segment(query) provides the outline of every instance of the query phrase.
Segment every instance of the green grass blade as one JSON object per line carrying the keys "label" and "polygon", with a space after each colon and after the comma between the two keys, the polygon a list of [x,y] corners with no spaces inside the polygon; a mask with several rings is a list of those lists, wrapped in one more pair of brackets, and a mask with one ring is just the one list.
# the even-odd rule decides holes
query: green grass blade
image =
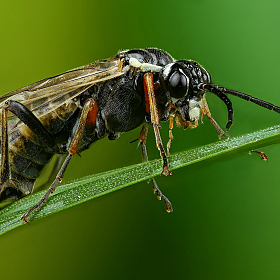
{"label": "green grass blade", "polygon": [[[67,184],[57,188],[54,194],[50,196],[48,202],[44,205],[40,211],[35,211],[31,216],[29,220],[31,223],[35,220],[100,196],[125,187],[158,175],[162,172],[162,161],[158,159],[98,174],[89,176],[72,181]],[[171,170],[192,164],[207,159],[232,153],[240,153],[256,149],[262,147],[280,142],[280,126],[276,126],[237,137],[221,141],[201,147],[182,152],[169,156],[169,164]],[[0,213],[0,235],[23,224],[20,219],[23,213],[39,201],[46,191],[42,191],[28,196],[14,203],[3,209]]]}

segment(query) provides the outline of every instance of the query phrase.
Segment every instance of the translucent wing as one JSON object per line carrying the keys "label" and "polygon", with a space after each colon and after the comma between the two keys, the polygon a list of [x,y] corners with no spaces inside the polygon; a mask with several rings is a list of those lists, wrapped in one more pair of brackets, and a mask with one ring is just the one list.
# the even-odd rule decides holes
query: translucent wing
{"label": "translucent wing", "polygon": [[[0,98],[0,110],[4,105],[5,101],[9,99],[17,101],[23,104],[39,118],[41,118],[52,110],[55,110],[88,89],[90,87],[95,84],[123,75],[129,68],[128,66],[124,67],[122,59],[115,57],[108,60],[97,61],[88,65],[77,68],[56,76],[42,80],[38,82],[8,93]],[[9,122],[14,124],[19,120],[14,116],[9,116]]]}

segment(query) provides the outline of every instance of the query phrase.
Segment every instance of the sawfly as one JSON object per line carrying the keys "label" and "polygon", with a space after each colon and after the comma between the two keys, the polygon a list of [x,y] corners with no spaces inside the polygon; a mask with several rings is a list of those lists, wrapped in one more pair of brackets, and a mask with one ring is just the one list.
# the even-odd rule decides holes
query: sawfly
{"label": "sawfly", "polygon": [[[204,114],[213,125],[219,136],[224,135],[223,131],[211,115],[204,95],[208,92],[213,93],[225,103],[228,111],[227,131],[232,124],[233,112],[232,104],[227,95],[233,95],[246,100],[273,111],[280,113],[280,108],[272,104],[241,92],[225,88],[211,83],[211,76],[202,65],[192,60],[176,60],[169,54],[161,49],[153,48],[140,49],[121,51],[115,56],[107,60],[101,60],[56,76],[48,78],[6,94],[0,98],[1,122],[1,163],[0,202],[12,201],[23,197],[33,192],[34,185],[43,168],[55,154],[63,154],[67,155],[57,174],[55,179],[41,200],[23,215],[22,221],[28,223],[29,216],[35,209],[39,209],[60,182],[72,156],[89,148],[92,143],[105,137],[115,141],[121,134],[143,125],[138,139],[142,150],[143,159],[148,160],[145,144],[149,125],[153,127],[157,147],[163,162],[162,174],[166,175],[171,174],[169,169],[167,155],[171,146],[173,122],[178,126],[194,128],[198,126],[199,121]],[[161,123],[169,120],[169,139],[166,150],[162,143],[159,129]],[[171,203],[162,193],[153,178],[153,188],[159,199],[163,199],[168,212],[172,211]]]}

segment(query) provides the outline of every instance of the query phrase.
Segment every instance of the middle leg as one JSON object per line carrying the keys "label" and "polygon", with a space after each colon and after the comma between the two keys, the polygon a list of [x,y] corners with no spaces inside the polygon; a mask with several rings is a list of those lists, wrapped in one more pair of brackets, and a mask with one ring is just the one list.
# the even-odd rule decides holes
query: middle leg
{"label": "middle leg", "polygon": [[[148,125],[146,122],[143,126],[138,139],[141,146],[142,155],[144,163],[146,161],[148,161],[148,157],[147,153],[146,144],[145,146],[148,130]],[[154,178],[152,178],[153,186],[153,190],[154,194],[156,194],[158,199],[161,200],[163,200],[166,206],[166,211],[170,214],[173,210],[171,203],[168,198],[164,195],[163,194],[159,188]]]}

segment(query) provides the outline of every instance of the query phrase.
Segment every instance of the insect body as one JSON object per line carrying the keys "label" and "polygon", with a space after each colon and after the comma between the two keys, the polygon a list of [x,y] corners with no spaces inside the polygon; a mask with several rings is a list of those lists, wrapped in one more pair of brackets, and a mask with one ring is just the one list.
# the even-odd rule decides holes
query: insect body
{"label": "insect body", "polygon": [[[233,112],[232,105],[226,94],[232,94],[255,103],[261,106],[280,113],[280,108],[271,104],[237,91],[231,90],[211,84],[210,74],[199,64],[192,60],[175,60],[165,51],[155,48],[121,51],[109,60],[99,61],[41,81],[4,95],[0,100],[2,134],[1,135],[1,167],[0,202],[18,199],[32,193],[36,178],[40,175],[42,169],[54,154],[68,154],[54,181],[42,199],[33,207],[23,215],[22,222],[28,222],[28,218],[34,209],[39,209],[62,178],[65,170],[72,156],[85,150],[94,142],[107,136],[112,140],[118,138],[121,134],[144,124],[138,140],[141,145],[144,160],[148,159],[145,144],[149,125],[153,126],[157,146],[163,161],[163,169],[162,174],[167,175],[171,173],[168,168],[168,162],[159,131],[159,122],[170,120],[169,140],[167,144],[167,153],[169,151],[172,138],[173,119],[180,126],[195,128],[202,115],[206,115],[213,125],[219,135],[224,135],[223,131],[212,117],[208,108],[205,97],[205,92],[212,92],[224,101],[228,109],[228,122],[226,129],[231,126]],[[173,211],[170,202],[161,192],[153,178],[154,190],[159,198],[163,198],[168,212]]]}

